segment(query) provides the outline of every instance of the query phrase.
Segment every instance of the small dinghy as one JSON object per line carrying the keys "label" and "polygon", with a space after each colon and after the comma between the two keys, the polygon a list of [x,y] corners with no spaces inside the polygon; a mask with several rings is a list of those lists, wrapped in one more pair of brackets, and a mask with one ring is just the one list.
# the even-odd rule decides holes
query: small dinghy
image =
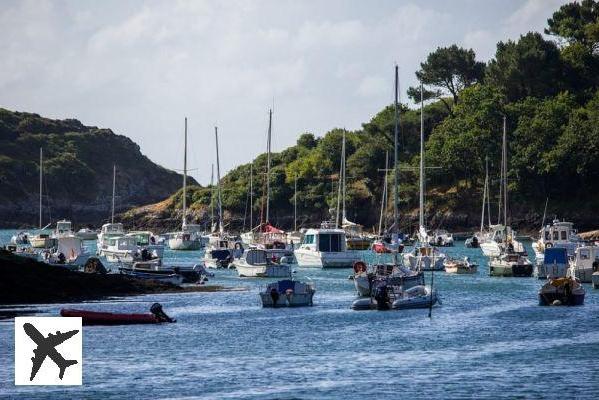
{"label": "small dinghy", "polygon": [[552,305],[562,305],[575,306],[584,304],[585,289],[577,278],[569,277],[561,277],[563,278],[550,279],[539,289],[539,305],[543,306]]}
{"label": "small dinghy", "polygon": [[437,294],[436,290],[431,290],[429,286],[419,285],[404,290],[401,286],[389,286],[385,284],[381,284],[375,288],[373,297],[365,298],[359,298],[353,302],[351,308],[355,310],[367,310],[412,309],[429,308],[441,302]]}
{"label": "small dinghy", "polygon": [[472,235],[474,236],[467,238],[464,245],[468,248],[479,248],[480,246],[480,244],[477,236],[476,235]]}
{"label": "small dinghy", "polygon": [[462,260],[452,259],[447,259],[444,263],[445,272],[455,274],[476,274],[478,265],[474,263],[471,263],[468,257],[466,257]]}
{"label": "small dinghy", "polygon": [[315,289],[312,283],[304,283],[292,280],[283,280],[269,284],[264,291],[260,292],[260,296],[263,307],[285,307],[312,306]]}
{"label": "small dinghy", "polygon": [[151,280],[178,285],[182,284],[184,280],[183,276],[171,269],[155,270],[140,268],[136,268],[135,262],[131,268],[127,267],[120,267],[119,269],[120,273],[126,275],[134,277],[134,278]]}
{"label": "small dinghy", "polygon": [[141,324],[153,324],[165,322],[173,323],[177,321],[168,316],[162,309],[162,306],[158,303],[154,303],[150,309],[151,313],[139,314],[114,313],[106,312],[101,312],[73,309],[61,309],[60,314],[63,317],[81,317],[83,325],[118,325]]}

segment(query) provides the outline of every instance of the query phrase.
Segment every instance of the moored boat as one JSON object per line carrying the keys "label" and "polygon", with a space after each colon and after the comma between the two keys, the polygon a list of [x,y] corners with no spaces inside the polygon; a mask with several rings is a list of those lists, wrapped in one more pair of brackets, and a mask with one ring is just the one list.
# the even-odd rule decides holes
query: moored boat
{"label": "moored boat", "polygon": [[83,240],[97,240],[98,234],[96,231],[88,228],[81,228],[76,232],[76,236]]}
{"label": "moored boat", "polygon": [[569,276],[577,278],[582,283],[592,283],[592,275],[596,272],[599,267],[599,246],[582,246],[575,249],[575,257],[569,262]]}
{"label": "moored boat", "polygon": [[313,305],[313,297],[316,291],[312,283],[304,283],[293,280],[288,279],[270,283],[265,290],[259,293],[263,308],[264,307],[288,307],[311,306]]}
{"label": "moored boat", "polygon": [[539,289],[539,305],[543,306],[552,305],[564,305],[575,306],[584,304],[585,290],[578,279],[571,277],[564,277],[560,278],[550,279]]}
{"label": "moored boat", "polygon": [[266,250],[254,249],[247,249],[242,257],[233,261],[233,265],[236,269],[239,276],[243,277],[278,278],[291,276],[291,269],[290,265],[273,262]]}
{"label": "moored boat", "polygon": [[353,250],[348,250],[346,246],[345,233],[342,229],[326,228],[319,228],[315,229],[308,229],[301,245],[294,253],[297,260],[298,265],[308,267],[335,268],[351,268],[355,262],[361,260],[360,252]]}
{"label": "moored boat", "polygon": [[444,263],[445,272],[453,274],[473,274],[477,273],[478,264],[471,263],[469,257],[464,257],[464,260],[452,259],[447,259]]}
{"label": "moored boat", "polygon": [[533,273],[533,268],[532,264],[528,259],[528,258],[522,255],[514,253],[504,253],[498,257],[492,258],[489,262],[489,276],[512,277],[531,277]]}
{"label": "moored boat", "polygon": [[583,244],[573,227],[573,223],[554,219],[551,225],[544,226],[539,232],[539,239],[532,244],[535,255],[535,260],[538,265],[542,265],[545,251],[551,248],[566,248],[568,256],[573,257],[575,254],[575,249]]}
{"label": "moored boat", "polygon": [[164,313],[162,306],[158,303],[154,303],[150,309],[150,313],[139,314],[125,313],[100,312],[87,310],[75,309],[61,309],[60,314],[63,317],[81,317],[83,325],[119,325],[142,324],[153,324],[165,322],[177,322]]}
{"label": "moored boat", "polygon": [[536,264],[536,274],[539,279],[553,279],[567,276],[569,266],[567,248],[547,248],[544,253],[542,260],[542,264]]}
{"label": "moored boat", "polygon": [[424,284],[424,277],[422,271],[414,271],[401,265],[385,264],[378,264],[367,266],[363,261],[358,261],[353,265],[354,270],[353,279],[355,288],[359,296],[371,296],[372,292],[372,288],[384,280],[389,285],[401,286],[406,289],[415,286]]}

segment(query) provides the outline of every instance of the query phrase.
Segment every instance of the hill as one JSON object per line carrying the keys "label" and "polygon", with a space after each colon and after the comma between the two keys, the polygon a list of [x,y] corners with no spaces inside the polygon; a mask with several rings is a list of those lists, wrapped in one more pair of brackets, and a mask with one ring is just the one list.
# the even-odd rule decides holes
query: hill
{"label": "hill", "polygon": [[135,206],[164,199],[180,187],[183,177],[154,163],[141,153],[139,146],[127,137],[115,134],[111,130],[84,125],[76,119],[56,120],[44,118],[37,114],[11,111],[0,108],[0,197],[0,225],[7,227],[22,226],[37,226],[39,209],[39,152],[42,147],[44,155],[43,167],[44,171],[43,191],[44,197],[43,224],[62,218],[69,218],[79,225],[89,224],[98,225],[110,217],[113,163],[117,165],[116,202],[117,210],[125,210]]}

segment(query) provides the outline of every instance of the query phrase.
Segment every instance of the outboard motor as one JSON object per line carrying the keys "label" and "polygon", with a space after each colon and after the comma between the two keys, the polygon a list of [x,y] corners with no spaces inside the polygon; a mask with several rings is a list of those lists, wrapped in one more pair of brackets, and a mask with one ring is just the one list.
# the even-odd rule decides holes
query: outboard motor
{"label": "outboard motor", "polygon": [[387,285],[382,285],[375,288],[374,297],[377,302],[377,310],[389,310],[389,298],[387,290]]}
{"label": "outboard motor", "polygon": [[270,296],[273,302],[273,307],[277,307],[277,303],[279,299],[280,296],[277,289],[276,288],[272,288],[270,292]]}
{"label": "outboard motor", "polygon": [[151,306],[150,311],[156,318],[159,322],[175,322],[177,321],[171,318],[164,312],[160,303],[155,303]]}

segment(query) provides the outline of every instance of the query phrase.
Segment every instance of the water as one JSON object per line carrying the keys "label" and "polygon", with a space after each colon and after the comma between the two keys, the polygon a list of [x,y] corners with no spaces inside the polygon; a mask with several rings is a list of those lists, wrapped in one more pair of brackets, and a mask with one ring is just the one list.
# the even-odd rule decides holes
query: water
{"label": "water", "polygon": [[[291,309],[262,309],[257,294],[267,281],[238,278],[233,270],[218,270],[209,283],[248,289],[232,292],[152,295],[83,304],[80,308],[133,312],[146,312],[152,302],[159,301],[178,323],[156,326],[84,327],[84,385],[80,387],[15,387],[13,383],[14,325],[11,320],[0,322],[0,398],[166,398],[170,399],[301,398],[343,398],[347,399],[415,397],[422,398],[498,397],[521,398],[593,398],[599,388],[599,293],[586,284],[587,294],[584,307],[537,307],[537,291],[541,283],[535,278],[489,278],[485,259],[479,249],[466,249],[460,241],[456,247],[443,250],[451,256],[467,256],[479,263],[479,273],[473,276],[434,274],[444,305],[434,308],[432,320],[427,317],[428,310],[378,311],[353,311],[349,307],[355,296],[349,270],[296,269],[299,280],[309,276],[316,284],[315,307]],[[167,252],[168,261],[196,263],[201,257],[201,252]],[[46,315],[57,315],[63,304],[35,306]],[[12,232],[0,230],[0,242],[7,240]]]}

